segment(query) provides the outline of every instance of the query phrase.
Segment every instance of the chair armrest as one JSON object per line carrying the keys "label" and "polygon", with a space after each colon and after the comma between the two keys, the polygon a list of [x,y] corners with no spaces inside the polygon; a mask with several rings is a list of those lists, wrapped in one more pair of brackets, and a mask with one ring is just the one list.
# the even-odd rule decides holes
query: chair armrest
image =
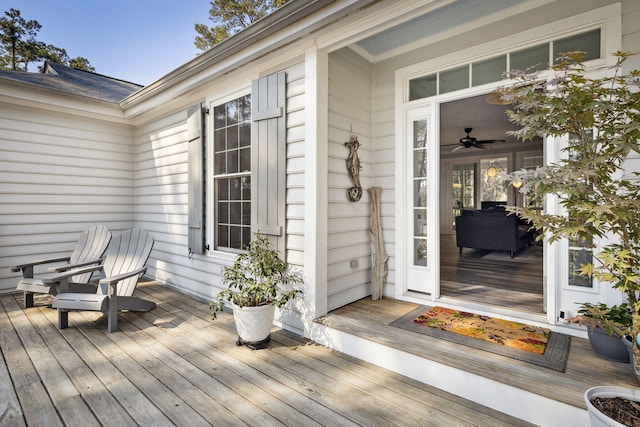
{"label": "chair armrest", "polygon": [[69,262],[70,257],[61,257],[57,258],[51,258],[39,260],[31,262],[10,267],[11,272],[17,272],[26,268],[34,266],[48,263],[59,262]]}
{"label": "chair armrest", "polygon": [[62,282],[64,280],[76,275],[100,270],[104,267],[101,265],[94,265],[92,266],[82,267],[67,271],[56,274],[48,275],[42,278],[42,283],[50,285]]}
{"label": "chair armrest", "polygon": [[129,272],[123,273],[98,280],[100,285],[112,285],[127,278],[135,276],[140,276],[146,272],[147,267],[142,267],[142,268]]}
{"label": "chair armrest", "polygon": [[82,262],[84,263],[70,264],[58,267],[51,267],[48,272],[62,272],[66,271],[96,264],[101,264],[104,260],[104,258],[101,258],[93,260]]}

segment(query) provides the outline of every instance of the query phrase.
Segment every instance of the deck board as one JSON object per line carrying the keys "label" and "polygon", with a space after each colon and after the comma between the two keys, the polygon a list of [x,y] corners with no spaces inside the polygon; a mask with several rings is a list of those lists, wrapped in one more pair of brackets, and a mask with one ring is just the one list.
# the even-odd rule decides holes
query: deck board
{"label": "deck board", "polygon": [[389,323],[416,308],[417,304],[388,299],[374,301],[366,298],[336,310],[316,321],[331,327],[366,339],[390,347],[506,384],[580,408],[586,409],[582,395],[588,388],[599,385],[637,386],[637,381],[633,374],[631,365],[607,360],[597,356],[585,339],[573,337],[565,372],[560,372],[484,351],[463,346],[447,341],[390,326]]}
{"label": "deck board", "polygon": [[[209,319],[208,304],[154,283],[141,283],[137,292],[159,304],[154,311],[143,313],[119,313],[119,330],[112,334],[106,333],[106,318],[97,313],[73,312],[69,315],[70,327],[62,331],[56,329],[57,315],[41,297],[34,308],[24,309],[21,295],[0,295],[0,381],[0,424],[21,426],[54,425],[232,425],[279,426],[366,425],[397,426],[428,425],[495,426],[528,425],[522,421],[322,346],[286,331],[274,330],[269,349],[255,351],[235,345],[236,335],[231,313],[223,312],[215,322]],[[392,303],[383,310],[388,317],[402,305]]]}

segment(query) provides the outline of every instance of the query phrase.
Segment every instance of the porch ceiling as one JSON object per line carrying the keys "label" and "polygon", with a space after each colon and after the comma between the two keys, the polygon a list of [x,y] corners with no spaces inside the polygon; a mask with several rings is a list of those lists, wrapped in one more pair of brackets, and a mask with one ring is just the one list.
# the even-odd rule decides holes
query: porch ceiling
{"label": "porch ceiling", "polygon": [[368,53],[372,58],[383,59],[390,52],[395,52],[405,46],[409,46],[421,40],[425,40],[438,34],[470,23],[483,17],[511,8],[528,0],[457,0],[443,7],[378,33],[355,43],[358,47]]}

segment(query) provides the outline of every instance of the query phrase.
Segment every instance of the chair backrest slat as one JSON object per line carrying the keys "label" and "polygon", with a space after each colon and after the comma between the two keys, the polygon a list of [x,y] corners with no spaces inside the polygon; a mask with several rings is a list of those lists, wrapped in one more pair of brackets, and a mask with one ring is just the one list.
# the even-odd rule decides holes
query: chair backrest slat
{"label": "chair backrest slat", "polygon": [[[102,225],[97,225],[87,229],[82,233],[74,250],[70,257],[70,264],[77,264],[101,258],[105,252],[111,240],[112,235],[108,228]],[[79,283],[85,283],[89,282],[92,273],[84,273],[72,277],[69,281]]]}
{"label": "chair backrest slat", "polygon": [[[154,238],[147,232],[140,229],[130,229],[113,238],[106,255],[104,265],[104,271],[105,277],[109,277],[128,272],[134,271],[144,266],[148,260],[154,244]],[[127,296],[133,296],[138,279],[138,276],[126,279],[118,283],[118,295]]]}

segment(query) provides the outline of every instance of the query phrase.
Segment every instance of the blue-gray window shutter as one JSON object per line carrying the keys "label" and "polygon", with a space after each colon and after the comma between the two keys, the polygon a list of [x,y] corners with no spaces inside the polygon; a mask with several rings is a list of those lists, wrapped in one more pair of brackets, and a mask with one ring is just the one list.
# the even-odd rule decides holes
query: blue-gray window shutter
{"label": "blue-gray window shutter", "polygon": [[286,174],[286,72],[280,72],[252,81],[252,182],[251,186],[252,214],[252,232],[258,231],[269,237],[272,247],[279,250],[284,257],[285,243],[284,237],[286,214],[285,184]]}
{"label": "blue-gray window shutter", "polygon": [[204,139],[203,117],[204,111],[204,106],[199,104],[188,109],[187,118],[188,165],[188,242],[189,254],[201,254],[204,250]]}

